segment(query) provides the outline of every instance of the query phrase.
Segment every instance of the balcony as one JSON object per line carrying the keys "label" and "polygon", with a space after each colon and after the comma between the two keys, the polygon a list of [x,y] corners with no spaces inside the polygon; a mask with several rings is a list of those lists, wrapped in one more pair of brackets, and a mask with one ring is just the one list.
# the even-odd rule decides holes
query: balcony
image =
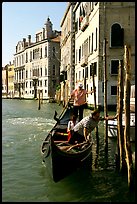
{"label": "balcony", "polygon": [[81,31],[85,32],[83,31],[88,27],[89,23],[89,16],[85,16],[81,22]]}
{"label": "balcony", "polygon": [[88,63],[88,57],[87,56],[83,56],[81,59],[80,63],[82,67],[85,67]]}

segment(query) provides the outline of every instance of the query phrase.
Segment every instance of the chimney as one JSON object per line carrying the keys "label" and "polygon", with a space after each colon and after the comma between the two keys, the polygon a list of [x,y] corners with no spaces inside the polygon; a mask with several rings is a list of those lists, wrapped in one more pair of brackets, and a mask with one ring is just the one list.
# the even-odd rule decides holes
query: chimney
{"label": "chimney", "polygon": [[23,38],[23,46],[25,49],[26,40],[27,39]]}
{"label": "chimney", "polygon": [[45,38],[45,28],[43,28],[43,41]]}
{"label": "chimney", "polygon": [[28,46],[32,45],[31,44],[31,35],[28,35]]}

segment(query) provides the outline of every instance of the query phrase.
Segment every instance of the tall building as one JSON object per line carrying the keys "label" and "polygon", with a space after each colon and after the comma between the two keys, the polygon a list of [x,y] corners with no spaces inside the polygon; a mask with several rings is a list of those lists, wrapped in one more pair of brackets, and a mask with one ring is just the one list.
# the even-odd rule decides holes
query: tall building
{"label": "tall building", "polygon": [[56,86],[59,85],[60,65],[60,39],[61,31],[57,31],[52,29],[52,23],[48,17],[44,27],[40,31],[36,32],[35,36],[36,38],[35,42],[31,42],[31,35],[28,35],[28,41],[24,37],[23,40],[18,42],[16,48],[16,53],[14,54],[15,70],[15,78],[14,82],[15,96],[17,98],[22,98],[29,99],[38,98],[38,94],[40,91],[42,99],[50,99],[55,97],[56,90]]}
{"label": "tall building", "polygon": [[69,2],[65,13],[62,19],[61,24],[61,40],[60,44],[61,52],[61,65],[60,70],[61,78],[60,76],[61,81],[60,86],[61,84],[61,101],[62,101],[64,105],[68,102],[68,97],[73,89],[74,89],[75,73],[75,37],[74,39],[75,33],[75,16],[73,11],[74,7],[76,4],[76,2]]}
{"label": "tall building", "polygon": [[[73,11],[75,14],[75,79],[75,88],[78,82],[81,82],[87,90],[91,90],[93,87],[93,80],[92,73],[94,69],[94,75],[96,91],[96,100],[97,104],[103,106],[104,104],[104,74],[105,66],[107,71],[106,75],[107,85],[107,95],[108,105],[111,106],[116,105],[117,101],[117,87],[118,73],[119,61],[124,62],[124,46],[128,44],[131,48],[131,84],[134,84],[135,80],[135,2],[77,2]],[[88,104],[94,105],[94,94],[88,94],[87,98]]]}

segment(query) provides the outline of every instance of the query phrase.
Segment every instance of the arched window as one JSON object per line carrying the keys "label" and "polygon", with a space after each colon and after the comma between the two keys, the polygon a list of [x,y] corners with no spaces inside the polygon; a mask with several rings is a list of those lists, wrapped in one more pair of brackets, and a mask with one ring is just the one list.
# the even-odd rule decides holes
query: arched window
{"label": "arched window", "polygon": [[121,26],[117,23],[116,23],[112,25],[111,30],[111,47],[119,47],[120,45],[120,47],[124,45],[124,31],[122,27],[121,29]]}

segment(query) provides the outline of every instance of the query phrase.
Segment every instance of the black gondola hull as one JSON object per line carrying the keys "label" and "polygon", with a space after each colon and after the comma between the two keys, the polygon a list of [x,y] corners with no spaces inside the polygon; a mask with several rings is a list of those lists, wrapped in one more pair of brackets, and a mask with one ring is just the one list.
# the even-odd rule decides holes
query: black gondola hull
{"label": "black gondola hull", "polygon": [[[55,182],[57,182],[69,175],[73,172],[79,168],[84,167],[91,169],[92,163],[92,143],[90,142],[81,150],[76,150],[74,147],[73,151],[65,151],[60,148],[55,141],[56,136],[55,133],[59,126],[61,128],[63,127],[64,129],[59,129],[62,131],[66,130],[68,121],[69,121],[70,115],[68,110],[66,110],[66,111],[62,117],[60,119],[60,125],[56,124],[43,142],[41,149],[42,158],[50,175]],[[66,141],[64,141],[65,146],[66,145]],[[71,108],[70,111],[72,111]]]}

